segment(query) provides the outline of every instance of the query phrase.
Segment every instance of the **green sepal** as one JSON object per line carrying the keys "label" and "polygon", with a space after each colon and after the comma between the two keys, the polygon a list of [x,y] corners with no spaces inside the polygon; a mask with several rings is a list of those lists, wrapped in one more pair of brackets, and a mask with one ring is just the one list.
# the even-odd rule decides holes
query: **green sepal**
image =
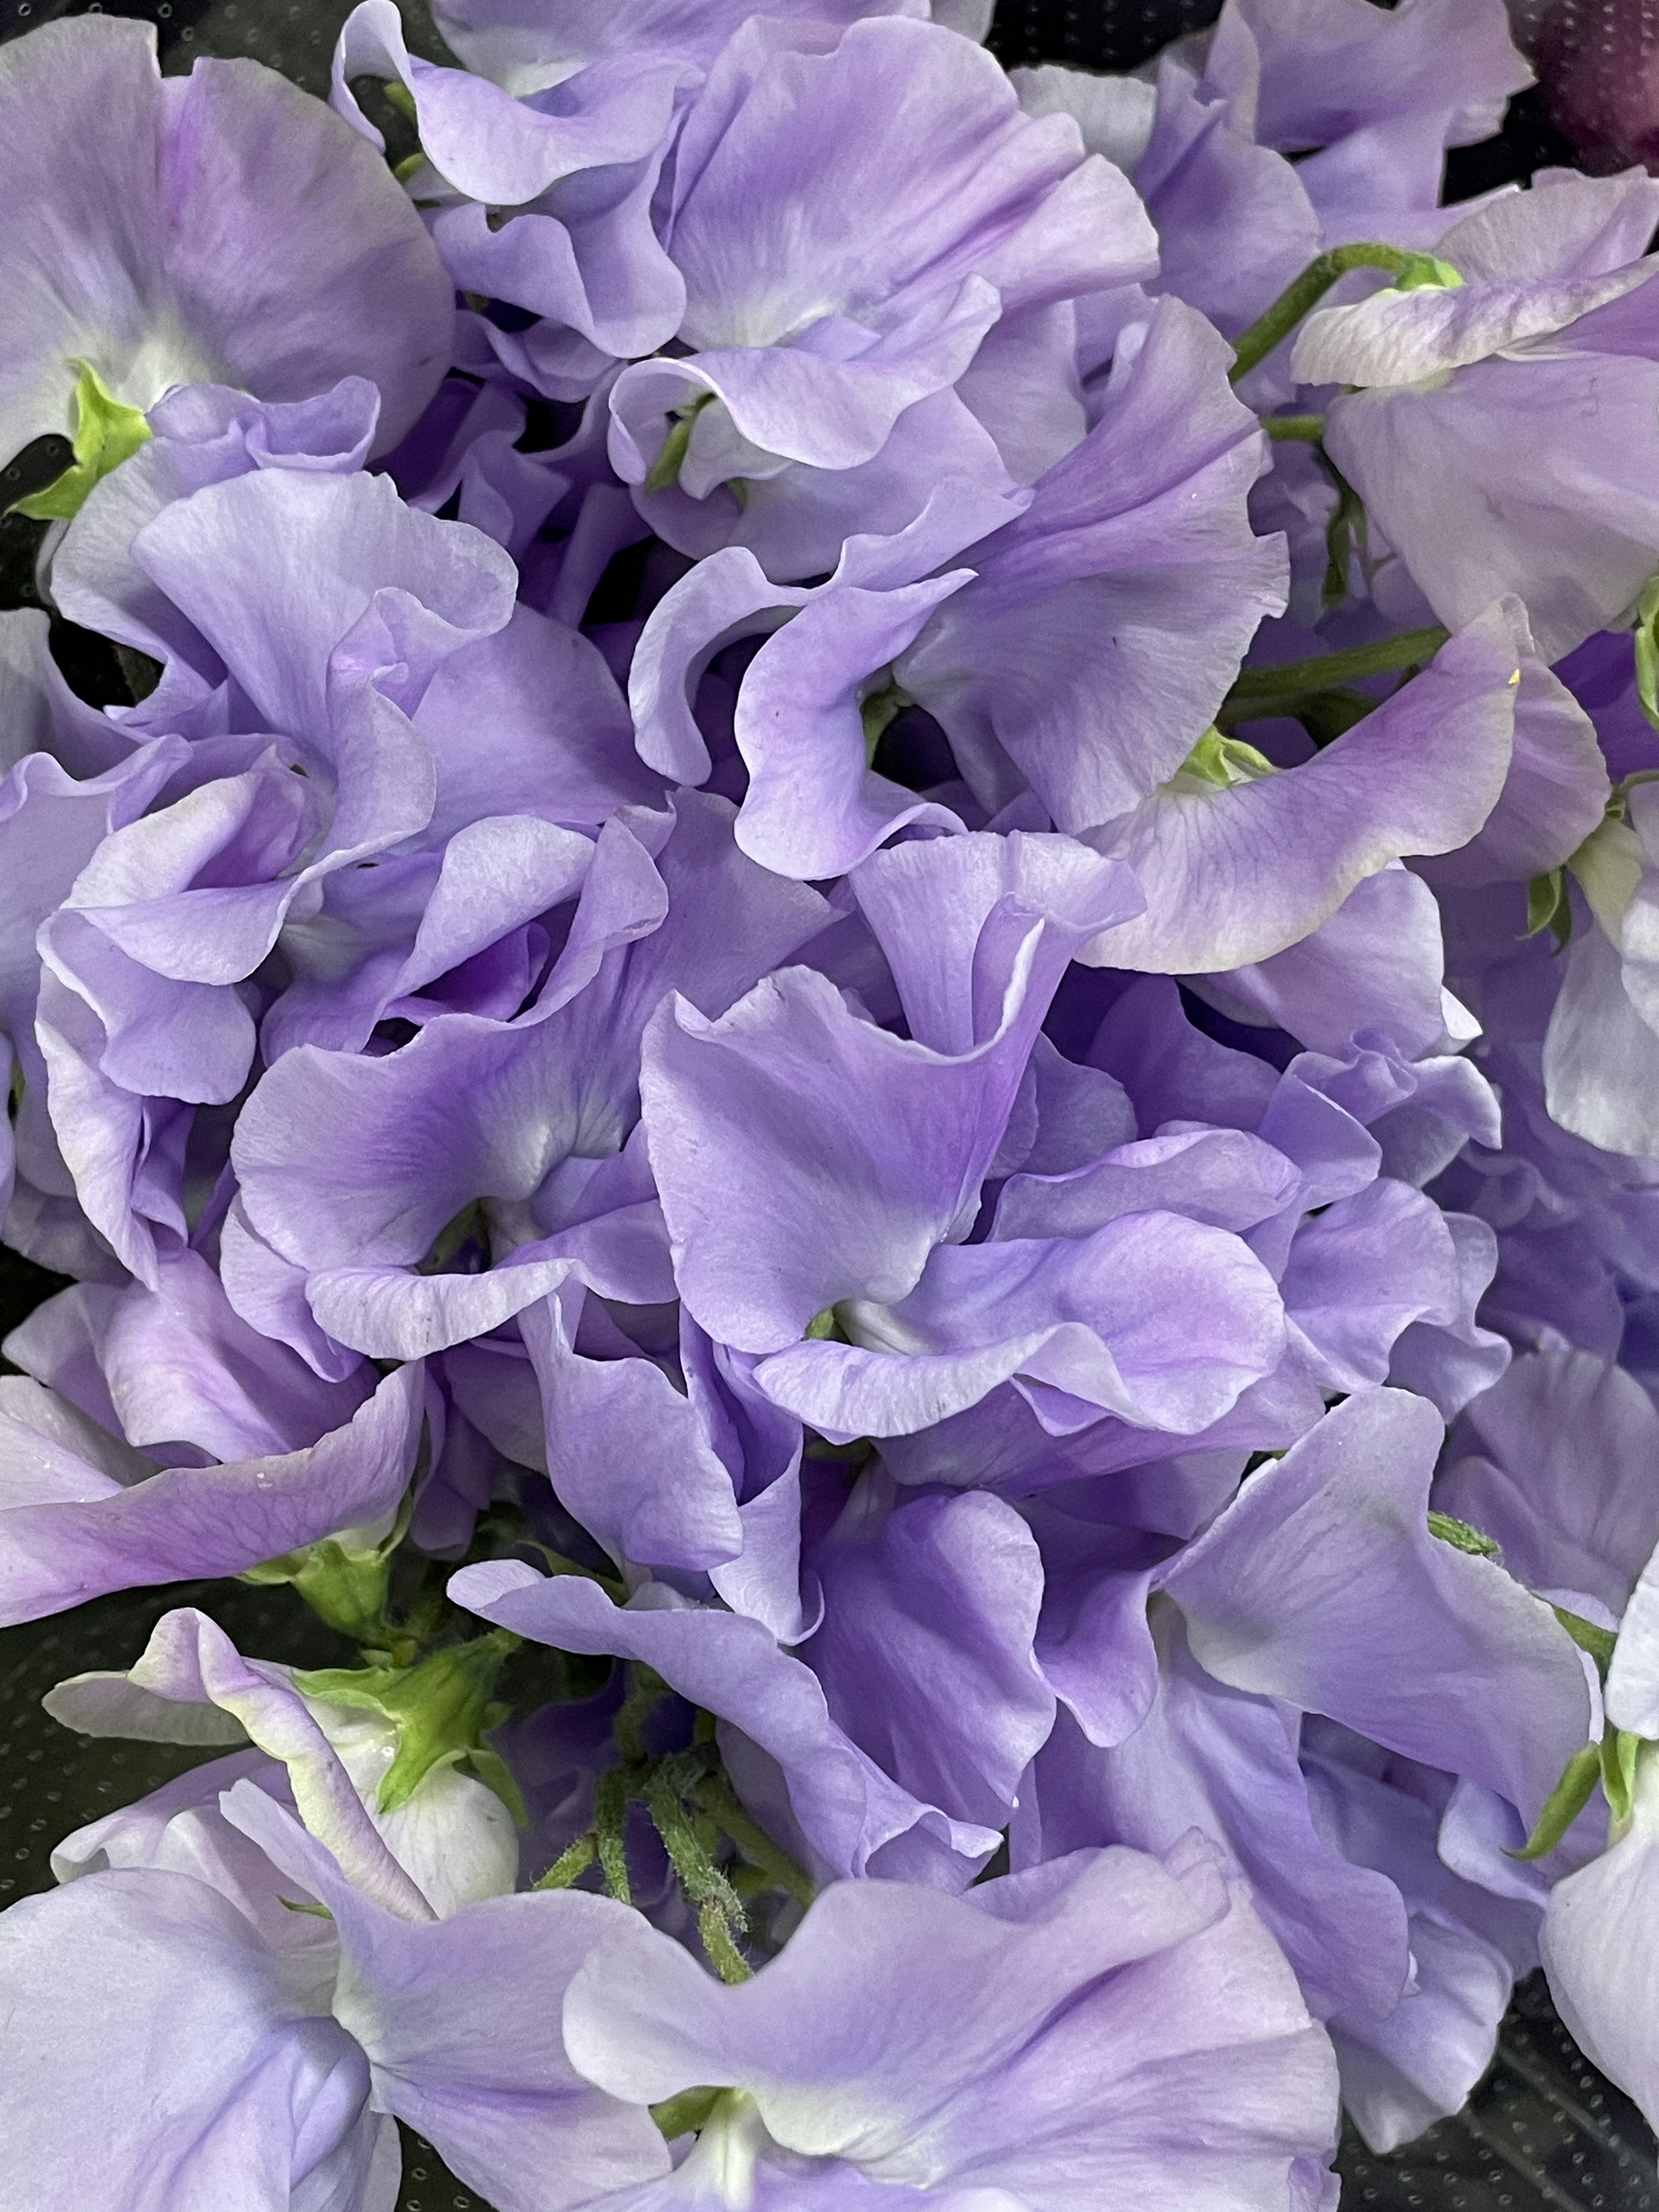
{"label": "green sepal", "polygon": [[1213,725],[1200,736],[1171,781],[1187,779],[1222,789],[1230,789],[1240,784],[1260,780],[1276,772],[1273,763],[1256,749],[1243,740],[1225,735]]}
{"label": "green sepal", "polygon": [[[385,1666],[318,1670],[294,1676],[295,1685],[306,1698],[376,1713],[395,1729],[398,1747],[376,1794],[379,1810],[390,1813],[408,1802],[429,1772],[442,1765],[479,1756],[479,1738],[485,1727],[502,1717],[490,1698],[500,1668],[521,1639],[499,1628],[469,1642],[446,1646],[409,1668]],[[496,1789],[491,1773],[481,1771],[478,1778]],[[512,1810],[516,1790],[505,1801]],[[484,1752],[486,1764],[495,1755]]]}
{"label": "green sepal", "polygon": [[294,1913],[308,1915],[332,1922],[334,1917],[330,1908],[319,1901],[302,1901],[279,1896],[278,1902],[287,1910]]}
{"label": "green sepal", "polygon": [[1464,280],[1460,271],[1450,263],[1431,255],[1419,254],[1413,256],[1413,266],[1400,276],[1396,289],[1404,291],[1423,289],[1455,289],[1462,287]]}
{"label": "green sepal", "polygon": [[1553,1605],[1551,1608],[1556,1619],[1577,1646],[1591,1656],[1603,1681],[1607,1677],[1617,1642],[1616,1633],[1603,1628],[1561,1606]]}
{"label": "green sepal", "polygon": [[698,2086],[684,2090],[674,2096],[648,2107],[652,2117],[666,2141],[672,2142],[683,2134],[702,2129],[724,2092],[720,2087]]}
{"label": "green sepal", "polygon": [[1620,1825],[1631,1818],[1637,1761],[1644,1742],[1641,1736],[1609,1726],[1605,1727],[1600,1748],[1601,1780],[1613,1821]]}
{"label": "green sepal", "polygon": [[1460,1551],[1472,1555],[1490,1558],[1497,1557],[1502,1549],[1498,1542],[1463,1521],[1431,1509],[1426,1516],[1431,1535]]}
{"label": "green sepal", "polygon": [[356,1643],[371,1642],[384,1635],[383,1614],[390,1571],[390,1553],[350,1551],[332,1537],[320,1540],[299,1553],[288,1554],[244,1571],[240,1579],[256,1584],[290,1583],[325,1622]]}
{"label": "green sepal", "polygon": [[902,688],[890,682],[868,695],[860,704],[860,714],[867,764],[872,764],[877,747],[883,734],[901,712],[913,702]]}
{"label": "green sepal", "polygon": [[836,1305],[823,1310],[808,1322],[803,1334],[806,1340],[848,1342]]}
{"label": "green sepal", "polygon": [[645,478],[643,489],[647,492],[659,492],[676,484],[688,453],[693,426],[702,409],[712,403],[716,395],[712,391],[702,393],[690,406],[673,410],[673,417],[663,445]]}
{"label": "green sepal", "polygon": [[1547,1802],[1525,1845],[1505,1855],[1521,1860],[1535,1860],[1545,1856],[1559,1844],[1575,1820],[1583,1809],[1602,1773],[1602,1747],[1591,1743],[1572,1755]]}
{"label": "green sepal", "polygon": [[[507,1808],[515,1826],[522,1830],[529,1826],[529,1813],[521,1792],[507,1764],[495,1751],[479,1744],[467,1753],[464,1764],[470,1766],[476,1778],[491,1790]],[[499,1725],[499,1720],[491,1720],[486,1716],[486,1727]],[[507,1717],[503,1710],[499,1717]]]}
{"label": "green sepal", "polygon": [[69,520],[76,514],[94,485],[149,441],[153,434],[143,411],[117,400],[89,363],[77,360],[70,364],[80,372],[73,394],[76,423],[73,435],[74,463],[44,489],[16,500],[10,509],[34,520]]}
{"label": "green sepal", "polygon": [[1572,933],[1572,916],[1566,867],[1559,866],[1531,879],[1528,885],[1527,927],[1524,935],[1528,939],[1548,928],[1554,936],[1558,951],[1565,946]]}

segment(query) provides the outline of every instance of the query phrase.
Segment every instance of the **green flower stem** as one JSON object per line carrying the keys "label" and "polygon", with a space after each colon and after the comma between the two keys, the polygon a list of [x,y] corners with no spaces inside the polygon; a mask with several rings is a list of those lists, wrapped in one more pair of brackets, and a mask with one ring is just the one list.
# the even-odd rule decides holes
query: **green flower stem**
{"label": "green flower stem", "polygon": [[1432,257],[1370,240],[1334,247],[1318,256],[1238,339],[1230,380],[1237,383],[1271,352],[1342,276],[1353,269],[1373,268],[1393,275],[1400,289],[1443,288],[1462,283],[1455,270]]}
{"label": "green flower stem", "polygon": [[671,1772],[672,1762],[665,1761],[655,1769],[646,1784],[646,1804],[688,1899],[696,1908],[703,1946],[723,1980],[732,1984],[751,1978],[752,1969],[738,1950],[737,1939],[747,1928],[747,1917],[739,1897],[714,1863],[687,1813]]}
{"label": "green flower stem", "polygon": [[1335,692],[1358,678],[1412,667],[1431,658],[1449,635],[1444,626],[1433,625],[1361,646],[1302,660],[1241,672],[1224,702],[1217,719],[1237,722],[1297,713],[1299,705],[1311,696]]}
{"label": "green flower stem", "polygon": [[1262,416],[1261,428],[1270,439],[1278,441],[1295,441],[1317,444],[1323,439],[1328,417],[1319,413],[1302,413]]}
{"label": "green flower stem", "polygon": [[697,1786],[696,1797],[724,1830],[741,1853],[776,1886],[803,1905],[811,1905],[817,1894],[817,1884],[742,1807],[722,1775],[711,1772]]}
{"label": "green flower stem", "polygon": [[643,1735],[644,1723],[654,1709],[669,1695],[668,1685],[653,1670],[640,1662],[633,1665],[631,1686],[613,1723],[613,1735],[625,1762],[637,1767],[648,1759]]}
{"label": "green flower stem", "polygon": [[619,1901],[631,1905],[632,1900],[625,1849],[624,1831],[629,1793],[628,1771],[622,1768],[611,1768],[601,1774],[596,1785],[594,1828],[597,1854],[610,1893]]}
{"label": "green flower stem", "polygon": [[598,1839],[593,1831],[589,1830],[578,1837],[532,1886],[536,1890],[556,1890],[571,1887],[594,1861],[598,1854]]}

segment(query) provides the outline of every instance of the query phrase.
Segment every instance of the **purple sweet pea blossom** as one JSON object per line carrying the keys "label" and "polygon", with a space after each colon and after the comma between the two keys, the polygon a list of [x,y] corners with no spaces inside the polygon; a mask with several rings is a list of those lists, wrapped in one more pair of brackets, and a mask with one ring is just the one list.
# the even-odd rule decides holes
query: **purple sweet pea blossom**
{"label": "purple sweet pea blossom", "polygon": [[[23,2038],[3,2095],[9,2145],[29,2190],[95,2206],[214,2212],[229,2201],[272,2212],[389,2212],[399,2191],[396,2114],[434,2140],[454,2171],[507,2212],[573,2207],[665,2172],[668,2154],[648,2117],[590,2087],[563,2055],[558,1996],[598,1937],[630,1917],[621,1905],[583,1895],[488,1897],[441,1921],[402,1918],[360,1889],[270,1794],[225,1763],[217,1805],[179,1808],[147,1851],[107,1850],[114,1861],[0,1921],[0,1982]],[[324,1907],[328,1919],[282,1909],[282,1899]],[[95,2113],[96,2150],[88,2153],[79,2130]]]}
{"label": "purple sweet pea blossom", "polygon": [[[1152,228],[1125,179],[1085,152],[1068,118],[1028,118],[991,58],[951,32],[896,16],[874,16],[834,32],[775,18],[754,18],[733,37],[688,113],[677,150],[665,241],[686,287],[679,357],[635,363],[612,391],[612,461],[661,535],[695,554],[748,542],[774,575],[796,577],[833,565],[833,539],[859,526],[833,487],[836,475],[878,463],[870,494],[891,509],[893,473],[906,482],[907,522],[924,504],[943,449],[966,468],[981,409],[988,416],[973,474],[990,489],[1008,483],[998,435],[1015,461],[1031,447],[1030,432],[997,391],[996,346],[1018,347],[1030,330],[1051,377],[1064,384],[1072,325],[1057,312],[1074,298],[1132,283],[1153,266]],[[833,532],[829,559],[814,514],[822,480]],[[751,522],[734,488],[753,479],[765,489]],[[1080,405],[1061,441],[1036,463],[1055,459],[1085,428]],[[906,416],[930,404],[925,441],[906,434]],[[667,449],[678,493],[651,481]],[[990,342],[981,400],[975,356]],[[902,111],[878,88],[903,84]]]}
{"label": "purple sweet pea blossom", "polygon": [[1441,648],[1429,668],[1302,766],[1276,772],[1259,756],[1224,782],[1177,772],[1131,811],[1089,832],[1090,844],[1124,858],[1147,893],[1147,914],[1103,939],[1097,955],[1106,965],[1177,973],[1230,969],[1268,960],[1305,939],[1334,915],[1357,884],[1402,855],[1463,848],[1492,815],[1510,769],[1520,653],[1528,641],[1516,603],[1489,611]]}
{"label": "purple sweet pea blossom", "polygon": [[287,1668],[242,1657],[222,1632],[199,1612],[183,1608],[161,1617],[140,1661],[125,1673],[90,1673],[71,1677],[47,1693],[46,1710],[63,1724],[94,1736],[191,1743],[252,1743],[286,1769],[288,1790],[306,1827],[326,1846],[356,1887],[403,1919],[421,1922],[513,1888],[517,1872],[517,1842],[506,1806],[484,1784],[442,1760],[424,1775],[407,1800],[385,1810],[377,1795],[397,1753],[397,1733],[384,1716],[302,1692]]}
{"label": "purple sweet pea blossom", "polygon": [[1190,1835],[1160,1860],[1129,1851],[1083,1852],[949,1899],[884,1882],[836,1885],[819,1899],[782,1955],[742,1989],[721,1989],[671,1942],[640,1923],[599,1944],[572,1981],[564,2001],[565,2046],[580,2073],[637,2107],[702,2084],[726,2091],[672,2178],[600,2200],[615,2212],[662,2212],[693,2204],[816,2208],[884,2201],[964,2211],[1079,2212],[1127,2191],[1195,2199],[1218,2188],[1249,2208],[1322,2203],[1334,2102],[1329,2051],[1241,1890],[1225,1882],[1212,1848]]}
{"label": "purple sweet pea blossom", "polygon": [[[647,1034],[643,1092],[647,1134],[684,1298],[704,1329],[751,1359],[755,1387],[832,1437],[907,1434],[964,1409],[1011,1380],[1062,1429],[1109,1410],[1133,1422],[1187,1432],[1213,1421],[1283,1349],[1281,1309],[1261,1263],[1223,1231],[1160,1210],[1155,1189],[1081,1236],[968,1237],[1018,1094],[1036,1028],[1067,951],[1126,909],[1125,878],[1069,842],[1013,834],[904,846],[863,864],[854,885],[896,969],[911,1034],[900,1039],[853,1014],[827,980],[801,969],[775,976],[717,1023],[670,1003]],[[1168,1337],[1159,1316],[1203,1301],[1203,1334]],[[926,915],[926,955],[908,945]]]}
{"label": "purple sweet pea blossom", "polygon": [[[127,1442],[112,1413],[106,1428],[72,1401],[21,1375],[0,1380],[0,1611],[8,1621],[29,1621],[106,1593],[208,1575],[234,1575],[325,1537],[360,1528],[388,1529],[414,1471],[422,1407],[418,1367],[404,1367],[331,1430],[298,1448],[245,1451],[220,1461],[173,1439],[163,1459]],[[28,1346],[12,1336],[17,1358],[28,1358]]]}
{"label": "purple sweet pea blossom", "polygon": [[[1504,592],[1522,599],[1544,658],[1556,660],[1631,607],[1659,560],[1659,522],[1629,462],[1651,441],[1659,299],[1649,288],[1655,264],[1638,256],[1654,222],[1654,183],[1639,174],[1615,180],[1561,176],[1534,191],[1502,199],[1453,226],[1436,248],[1466,279],[1455,289],[1381,292],[1356,305],[1321,309],[1304,323],[1291,362],[1299,382],[1360,387],[1331,402],[1326,436],[1331,455],[1442,621],[1457,624]],[[1559,426],[1540,441],[1538,424]]]}
{"label": "purple sweet pea blossom", "polygon": [[[602,833],[562,951],[529,1010],[513,1019],[462,1012],[434,1016],[402,1050],[377,1059],[304,1045],[276,1060],[241,1114],[233,1151],[246,1226],[274,1256],[263,1274],[287,1272],[321,1328],[340,1342],[404,1358],[493,1329],[576,1273],[605,1294],[646,1304],[672,1295],[654,1194],[640,1145],[628,1143],[638,1116],[639,1039],[659,1000],[680,988],[718,1012],[824,925],[830,911],[817,893],[759,870],[732,846],[727,804],[687,793],[665,814],[630,810]],[[416,1272],[445,1228],[480,1200],[489,1219],[430,1273]],[[472,1272],[447,1265],[471,1246]]]}
{"label": "purple sweet pea blossom", "polygon": [[[339,121],[278,76],[248,61],[203,60],[185,82],[161,78],[153,30],[120,19],[52,23],[8,46],[0,64],[0,138],[5,148],[0,195],[27,216],[9,228],[3,267],[10,309],[0,361],[0,452],[10,455],[42,433],[68,434],[77,361],[88,362],[120,403],[145,411],[175,385],[209,382],[244,387],[263,400],[296,403],[327,391],[345,374],[366,375],[380,389],[380,446],[394,445],[434,392],[446,365],[453,313],[449,284],[419,218],[374,155]],[[64,251],[64,207],[73,207],[76,252]]]}
{"label": "purple sweet pea blossom", "polygon": [[1653,1948],[1659,1865],[1659,1766],[1650,1743],[1638,1753],[1631,1824],[1604,1854],[1556,1885],[1545,1918],[1540,1948],[1552,1995],[1575,2040],[1589,2059],[1634,2099],[1650,2124],[1659,2117],[1659,2051],[1655,2048],[1650,1991],[1656,1966]]}
{"label": "purple sweet pea blossom", "polygon": [[884,1769],[837,1721],[812,1668],[777,1644],[772,1631],[754,1617],[690,1601],[668,1583],[647,1581],[618,1607],[592,1582],[574,1575],[544,1577],[519,1560],[479,1562],[460,1569],[447,1585],[453,1601],[518,1635],[566,1650],[613,1656],[647,1665],[686,1701],[720,1716],[721,1751],[738,1792],[768,1829],[787,1835],[807,1866],[823,1879],[890,1877],[953,1891],[967,1887],[998,1846],[998,1831],[920,1797]]}
{"label": "purple sweet pea blossom", "polygon": [[[1528,1923],[1423,1872],[1425,1811],[1379,1802],[1339,1743],[1335,1770],[1307,1768],[1303,1715],[1322,1714],[1411,1763],[1464,1777],[1533,1818],[1589,1723],[1589,1700],[1577,1654],[1544,1604],[1488,1560],[1455,1552],[1430,1535],[1425,1511],[1441,1426],[1429,1407],[1399,1391],[1351,1398],[1276,1462],[1255,1474],[1206,1531],[1160,1566],[1119,1569],[1122,1602],[1107,1605],[1104,1589],[1069,1625],[1059,1685],[1071,1711],[1039,1757],[1012,1830],[1018,1865],[1089,1842],[1121,1841],[1159,1850],[1194,1821],[1224,1844],[1251,1879],[1258,1906],[1298,1971],[1311,2008],[1340,2025],[1340,2053],[1358,2072],[1352,2101],[1369,2137],[1384,2148],[1457,2106],[1484,2067],[1508,1991],[1511,1954],[1525,1965]],[[1432,1909],[1450,1917],[1467,1954],[1449,1973],[1480,1977],[1481,2029],[1470,2042],[1466,2008],[1435,1995],[1391,2026],[1408,1990],[1407,1916]],[[1510,1701],[1522,1676],[1536,1685],[1522,1709]],[[1440,1990],[1438,1958],[1423,1986]]]}

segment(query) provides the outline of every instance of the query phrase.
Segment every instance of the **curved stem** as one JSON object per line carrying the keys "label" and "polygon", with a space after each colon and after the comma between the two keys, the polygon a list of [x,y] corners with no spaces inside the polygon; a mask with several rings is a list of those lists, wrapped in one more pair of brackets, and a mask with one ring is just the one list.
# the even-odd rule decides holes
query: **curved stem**
{"label": "curved stem", "polygon": [[1356,268],[1374,268],[1391,274],[1401,289],[1447,286],[1462,282],[1455,269],[1432,257],[1371,240],[1335,246],[1317,257],[1238,338],[1230,381],[1237,383],[1274,349],[1343,274]]}
{"label": "curved stem", "polygon": [[1224,702],[1221,713],[1235,721],[1290,712],[1292,702],[1308,694],[1327,692],[1362,678],[1393,672],[1431,659],[1449,635],[1442,625],[1432,625],[1364,645],[1304,659],[1242,671]]}

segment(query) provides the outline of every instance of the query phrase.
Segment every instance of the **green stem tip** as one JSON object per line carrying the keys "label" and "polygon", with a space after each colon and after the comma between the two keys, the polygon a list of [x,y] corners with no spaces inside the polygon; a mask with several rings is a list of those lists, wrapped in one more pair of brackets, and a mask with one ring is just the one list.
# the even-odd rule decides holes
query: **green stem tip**
{"label": "green stem tip", "polygon": [[1334,247],[1318,256],[1238,338],[1230,380],[1237,383],[1263,360],[1289,334],[1340,277],[1352,270],[1367,268],[1380,270],[1393,276],[1399,289],[1443,288],[1462,284],[1462,276],[1450,265],[1430,255],[1397,248],[1378,241],[1361,241]]}

